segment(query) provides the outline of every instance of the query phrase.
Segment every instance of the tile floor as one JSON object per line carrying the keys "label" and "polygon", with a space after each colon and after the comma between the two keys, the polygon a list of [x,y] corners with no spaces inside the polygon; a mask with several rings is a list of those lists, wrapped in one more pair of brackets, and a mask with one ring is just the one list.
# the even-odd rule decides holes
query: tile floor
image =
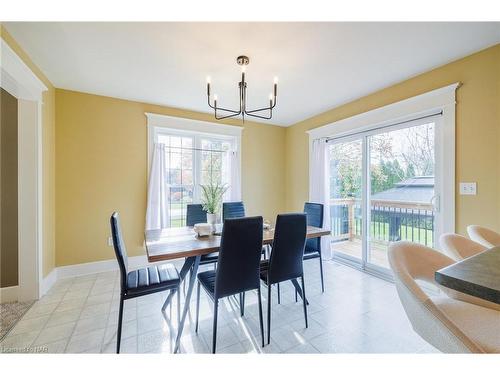
{"label": "tile floor", "polygon": [[[224,299],[219,310],[219,318],[217,348],[218,353],[431,353],[438,352],[414,333],[399,301],[393,284],[331,261],[324,262],[326,286],[326,293],[321,293],[317,261],[307,261],[305,265],[306,293],[310,303],[308,307],[309,328],[305,329],[302,304],[295,302],[291,283],[281,284],[282,301],[278,306],[275,289],[273,295],[271,344],[261,348],[259,331],[257,297],[255,293],[247,293],[245,317],[239,317],[239,305],[234,298]],[[32,352],[53,353],[111,353],[115,352],[119,297],[119,280],[117,271],[61,280],[40,300],[35,304],[0,344],[3,352],[12,351],[12,348],[31,348]],[[164,318],[160,310],[167,293],[160,293],[125,301],[122,347],[122,353],[171,353],[177,322],[175,305],[172,318]],[[195,292],[192,299],[192,309],[187,319],[181,344],[181,353],[209,353],[212,334],[212,305],[202,291],[199,334],[194,333]],[[267,312],[266,290],[263,286],[264,320]]]}

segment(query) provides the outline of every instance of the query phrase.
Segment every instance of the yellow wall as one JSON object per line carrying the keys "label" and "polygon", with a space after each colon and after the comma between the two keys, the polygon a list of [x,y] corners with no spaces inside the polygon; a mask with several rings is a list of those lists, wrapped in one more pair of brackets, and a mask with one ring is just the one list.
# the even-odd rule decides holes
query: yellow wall
{"label": "yellow wall", "polygon": [[55,90],[52,84],[43,73],[32,61],[2,25],[0,25],[0,33],[1,37],[49,89],[43,93],[42,120],[42,145],[43,159],[42,163],[43,195],[42,208],[43,212],[42,235],[43,239],[42,248],[43,254],[42,261],[43,275],[46,276],[55,268],[55,116],[54,112],[55,100],[54,94]]}
{"label": "yellow wall", "polygon": [[433,70],[328,111],[296,124],[286,130],[286,206],[288,210],[299,210],[308,196],[308,137],[305,131],[417,95],[460,81],[464,85],[457,90],[456,122],[456,181],[476,181],[478,185],[478,196],[456,196],[456,228],[459,233],[465,233],[466,226],[470,224],[480,224],[500,230],[500,58],[500,44],[495,46]]}
{"label": "yellow wall", "polygon": [[[109,233],[109,216],[115,210],[120,211],[125,239],[129,255],[144,255],[143,240],[147,187],[147,130],[145,112],[149,112],[213,122],[211,115],[70,91],[56,89],[56,189],[57,193],[56,214],[56,265],[60,266],[114,258],[113,248],[106,246]],[[242,135],[242,194],[248,213],[258,215],[274,220],[276,214],[283,211],[285,204],[284,168],[285,164],[285,128],[246,122]],[[226,124],[241,125],[241,121],[226,121]]]}

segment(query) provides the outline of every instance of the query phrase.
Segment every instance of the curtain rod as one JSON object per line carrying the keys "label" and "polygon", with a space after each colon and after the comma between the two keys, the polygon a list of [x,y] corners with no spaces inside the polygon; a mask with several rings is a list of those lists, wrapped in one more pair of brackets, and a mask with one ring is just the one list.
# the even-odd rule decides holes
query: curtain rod
{"label": "curtain rod", "polygon": [[[441,109],[439,112],[434,113],[416,118],[411,119],[379,127],[375,129],[368,129],[371,130],[377,130],[386,128],[398,125],[415,121],[441,115],[444,113]],[[336,137],[326,137],[326,141],[327,143],[331,140],[339,139],[341,138],[355,135],[364,133],[368,130],[363,130],[365,131],[361,131],[344,135],[343,135]]]}
{"label": "curtain rod", "polygon": [[[225,151],[223,150],[217,150],[207,149],[193,148],[179,147],[173,146],[169,146],[164,144],[165,146],[166,147],[171,149],[190,150],[198,151],[213,152],[218,152],[222,153],[229,152],[233,152],[230,150]],[[163,143],[158,143],[161,144]]]}

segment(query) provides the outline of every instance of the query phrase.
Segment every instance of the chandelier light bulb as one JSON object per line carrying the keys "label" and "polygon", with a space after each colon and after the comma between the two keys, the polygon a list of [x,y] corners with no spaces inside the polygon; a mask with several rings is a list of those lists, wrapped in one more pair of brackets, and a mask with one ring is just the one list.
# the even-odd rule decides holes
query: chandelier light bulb
{"label": "chandelier light bulb", "polygon": [[274,84],[277,84],[278,82],[278,77],[274,77]]}
{"label": "chandelier light bulb", "polygon": [[269,100],[272,100],[273,96],[271,92],[269,95]]}
{"label": "chandelier light bulb", "polygon": [[241,68],[241,72],[244,73],[246,72],[246,66],[242,66]]}
{"label": "chandelier light bulb", "polygon": [[214,96],[214,100],[217,101],[218,97],[216,93]]}
{"label": "chandelier light bulb", "polygon": [[206,81],[209,85],[211,82],[211,77],[209,76],[207,76]]}

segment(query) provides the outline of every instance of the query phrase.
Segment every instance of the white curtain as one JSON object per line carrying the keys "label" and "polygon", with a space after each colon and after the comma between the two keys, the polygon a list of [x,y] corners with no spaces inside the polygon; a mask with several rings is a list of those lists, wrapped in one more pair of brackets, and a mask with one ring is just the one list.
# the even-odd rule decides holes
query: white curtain
{"label": "white curtain", "polygon": [[[328,150],[328,144],[326,139],[315,139],[312,144],[312,157],[310,169],[309,194],[310,201],[314,203],[320,203],[324,205],[324,213],[323,228],[330,229],[331,225],[330,216],[330,207],[329,203],[330,195],[329,155]],[[331,238],[330,236],[323,236],[321,240],[322,255],[324,259],[331,259],[332,255],[330,246]]]}
{"label": "white curtain", "polygon": [[169,228],[169,211],[168,196],[169,192],[168,177],[168,172],[169,168],[167,154],[165,144],[154,143],[151,165],[151,168],[149,177],[147,206],[146,219],[146,230]]}
{"label": "white curtain", "polygon": [[224,154],[225,159],[222,170],[223,177],[223,181],[229,185],[229,188],[224,197],[224,201],[241,201],[241,185],[240,166],[239,159],[237,151],[229,151]]}

